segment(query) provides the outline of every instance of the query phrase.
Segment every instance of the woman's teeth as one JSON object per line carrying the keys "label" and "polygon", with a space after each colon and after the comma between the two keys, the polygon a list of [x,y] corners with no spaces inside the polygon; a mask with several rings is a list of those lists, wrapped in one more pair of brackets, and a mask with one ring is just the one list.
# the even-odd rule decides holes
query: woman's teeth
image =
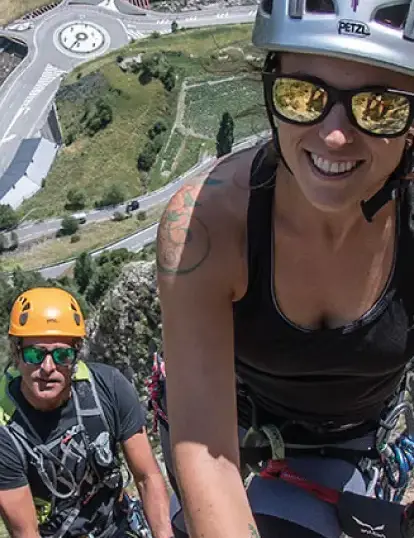
{"label": "woman's teeth", "polygon": [[348,172],[357,167],[359,161],[330,161],[321,157],[314,153],[310,153],[310,156],[315,167],[319,169],[323,173],[332,175],[336,174],[340,174]]}

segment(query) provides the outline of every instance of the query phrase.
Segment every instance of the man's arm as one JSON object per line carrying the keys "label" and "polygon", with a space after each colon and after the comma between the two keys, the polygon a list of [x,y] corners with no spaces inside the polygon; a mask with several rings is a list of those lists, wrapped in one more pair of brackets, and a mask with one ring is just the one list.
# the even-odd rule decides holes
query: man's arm
{"label": "man's arm", "polygon": [[124,453],[130,470],[133,475],[136,485],[143,503],[144,511],[154,537],[155,538],[171,538],[173,534],[170,522],[169,511],[169,498],[165,482],[161,472],[153,454],[148,438],[144,430],[143,430],[122,443]]}
{"label": "man's arm", "polygon": [[0,491],[0,514],[6,525],[10,535],[13,538],[41,538],[38,530],[38,526],[36,512],[30,488],[27,484],[26,486],[20,487],[13,489]]}

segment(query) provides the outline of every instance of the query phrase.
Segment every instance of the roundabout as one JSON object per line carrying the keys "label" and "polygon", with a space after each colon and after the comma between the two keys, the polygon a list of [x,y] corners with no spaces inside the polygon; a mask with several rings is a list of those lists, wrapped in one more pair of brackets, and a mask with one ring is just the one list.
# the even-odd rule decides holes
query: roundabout
{"label": "roundabout", "polygon": [[56,30],[54,34],[53,41],[56,48],[61,52],[66,55],[77,58],[87,57],[105,53],[110,46],[110,35],[104,27],[90,21],[74,21],[65,23]]}
{"label": "roundabout", "polygon": [[[161,14],[148,10],[132,15],[128,7],[128,13],[113,9],[117,6],[125,5],[123,0],[112,0],[111,9],[98,0],[69,0],[26,25],[20,21],[0,30],[0,35],[27,44],[29,52],[17,69],[8,77],[0,88],[0,184],[6,184],[5,172],[20,148],[21,143],[28,139],[43,136],[41,131],[46,122],[57,92],[64,77],[77,66],[89,60],[120,48],[135,40],[170,31],[171,21],[176,20],[181,28],[196,28],[226,24],[239,24],[253,21],[256,10],[251,7],[236,7],[228,9],[223,19],[220,7],[193,13]],[[48,219],[41,222],[30,222],[16,230],[20,241],[52,234],[59,229],[61,219]],[[164,195],[170,197],[187,177],[183,176],[164,187],[161,198],[159,193],[148,193],[141,205],[149,208],[164,201]],[[124,244],[123,240],[115,246],[123,246],[135,250],[152,241],[156,232],[156,224],[131,238]],[[108,212],[91,210],[87,212],[88,222],[96,222],[110,218],[113,211]],[[44,269],[44,274],[48,276],[61,274],[67,265],[60,264]],[[198,168],[191,171],[191,176],[201,172]]]}

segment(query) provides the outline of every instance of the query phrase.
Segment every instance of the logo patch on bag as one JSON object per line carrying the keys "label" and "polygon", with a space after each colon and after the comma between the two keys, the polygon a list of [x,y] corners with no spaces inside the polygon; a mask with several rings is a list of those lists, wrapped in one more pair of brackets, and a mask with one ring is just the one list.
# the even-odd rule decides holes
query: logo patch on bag
{"label": "logo patch on bag", "polygon": [[380,532],[385,530],[385,524],[380,525],[374,527],[367,523],[365,523],[354,516],[352,516],[352,519],[358,524],[360,528],[360,532],[369,536],[372,536],[376,538],[386,538],[386,535],[382,532]]}
{"label": "logo patch on bag", "polygon": [[364,38],[370,35],[370,31],[369,26],[365,23],[348,19],[341,19],[338,23],[338,34],[350,35]]}

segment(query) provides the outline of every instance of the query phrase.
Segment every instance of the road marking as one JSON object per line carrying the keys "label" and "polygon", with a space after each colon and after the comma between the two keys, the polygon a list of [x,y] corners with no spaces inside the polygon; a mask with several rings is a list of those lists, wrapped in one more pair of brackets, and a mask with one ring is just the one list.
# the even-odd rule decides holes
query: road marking
{"label": "road marking", "polygon": [[156,21],[156,24],[167,24],[171,22],[167,19],[160,19]]}
{"label": "road marking", "polygon": [[34,50],[33,57],[27,65],[25,65],[25,60],[29,58],[30,54],[30,50],[24,60],[20,64],[17,69],[20,70],[16,77],[12,82],[9,88],[4,95],[0,103],[0,109],[2,108],[8,97],[14,88],[14,87],[18,81],[23,75],[35,62],[37,58],[38,54],[37,38],[37,34],[40,29],[46,21],[45,19],[34,29],[33,38],[33,46]]}
{"label": "road marking", "polygon": [[98,7],[106,8],[106,9],[118,12],[118,10],[116,6],[115,5],[114,0],[104,0],[98,4]]}
{"label": "road marking", "polygon": [[185,22],[190,21],[196,21],[197,19],[197,17],[195,16],[191,16],[193,17],[188,17],[184,19]]}
{"label": "road marking", "polygon": [[127,32],[128,36],[133,39],[139,39],[143,37],[145,35],[137,30],[132,29],[128,29]]}
{"label": "road marking", "polygon": [[215,16],[218,18],[225,18],[229,17],[229,13],[227,12],[225,13],[220,13]]}
{"label": "road marking", "polygon": [[4,136],[0,141],[0,146],[14,139],[17,135],[16,134],[12,134],[8,136]]}
{"label": "road marking", "polygon": [[57,78],[61,76],[67,72],[50,64],[47,65],[41,76],[35,85],[29,93],[23,103],[22,107],[27,108],[30,103],[52,82]]}
{"label": "road marking", "polygon": [[19,117],[28,113],[30,109],[30,105],[35,98],[54,80],[66,72],[50,64],[47,65],[41,76],[35,85],[27,96],[22,105],[19,109],[10,123],[8,127],[3,136],[2,140],[6,139],[11,131],[14,125]]}
{"label": "road marking", "polygon": [[251,16],[256,14],[257,12],[257,10],[252,10],[250,11],[249,11],[248,15]]}

